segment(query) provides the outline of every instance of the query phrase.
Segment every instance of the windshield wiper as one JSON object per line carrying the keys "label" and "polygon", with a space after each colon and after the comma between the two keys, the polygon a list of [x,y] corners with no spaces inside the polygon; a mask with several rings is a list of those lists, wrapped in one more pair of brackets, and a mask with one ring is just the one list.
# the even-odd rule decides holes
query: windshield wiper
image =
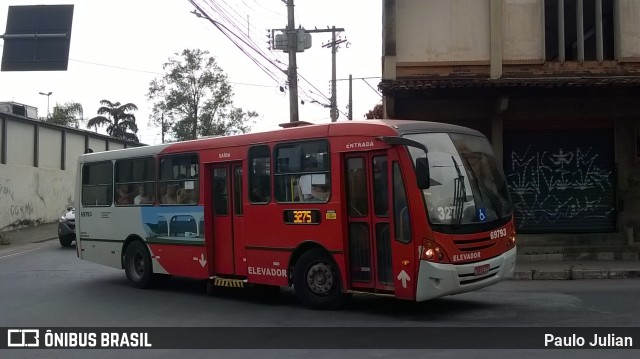
{"label": "windshield wiper", "polygon": [[461,223],[463,211],[464,201],[466,198],[466,191],[464,183],[464,177],[454,157],[455,156],[450,156],[453,162],[458,176],[454,181],[454,207],[455,225],[459,226]]}

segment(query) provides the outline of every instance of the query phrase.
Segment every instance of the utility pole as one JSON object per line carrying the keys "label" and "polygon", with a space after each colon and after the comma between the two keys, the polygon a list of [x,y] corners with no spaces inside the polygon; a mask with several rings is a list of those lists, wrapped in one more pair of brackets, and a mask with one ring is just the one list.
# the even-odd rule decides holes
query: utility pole
{"label": "utility pole", "polygon": [[290,122],[295,122],[299,121],[298,104],[298,94],[297,71],[297,63],[296,54],[298,46],[297,33],[295,28],[294,9],[294,0],[287,0],[287,8],[288,18],[287,33],[289,60],[288,71],[288,75],[290,102]]}
{"label": "utility pole", "polygon": [[353,112],[352,108],[353,108],[352,89],[352,76],[350,73],[349,78],[349,92],[348,96],[349,100],[348,107],[348,120],[353,120]]}
{"label": "utility pole", "polygon": [[[303,52],[311,47],[311,33],[332,32],[332,41],[322,47],[332,47],[332,78],[331,117],[332,121],[336,121],[338,117],[335,82],[336,82],[336,64],[335,55],[337,51],[338,45],[347,41],[340,39],[336,39],[336,32],[344,31],[344,29],[334,27],[321,30],[317,29],[313,30],[306,30],[303,28],[296,29],[294,21],[294,0],[281,0],[287,4],[288,22],[286,29],[272,29],[270,37],[271,48],[288,52],[289,56],[289,61],[287,73],[288,77],[290,96],[290,122],[296,122],[299,120],[298,107],[298,98],[297,65],[296,52]],[[275,31],[282,32],[279,34],[274,34]]]}
{"label": "utility pole", "polygon": [[337,105],[336,88],[336,54],[337,50],[336,45],[336,37],[335,26],[333,26],[332,37],[332,71],[331,102],[331,106],[330,115],[332,122],[336,121],[338,117]]}
{"label": "utility pole", "polygon": [[331,106],[330,115],[332,122],[336,121],[338,117],[337,103],[336,88],[336,56],[338,45],[347,41],[346,39],[336,39],[336,32],[344,31],[344,28],[336,28],[334,25],[331,29],[325,30],[311,30],[308,32],[332,32],[332,41],[329,43],[323,45],[322,47],[328,48],[330,47],[332,51],[332,69],[331,92]]}

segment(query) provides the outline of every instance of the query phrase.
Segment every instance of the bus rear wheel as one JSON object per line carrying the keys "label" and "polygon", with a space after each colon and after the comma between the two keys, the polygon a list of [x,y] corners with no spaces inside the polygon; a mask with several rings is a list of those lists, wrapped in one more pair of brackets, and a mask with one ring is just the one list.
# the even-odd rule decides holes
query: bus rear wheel
{"label": "bus rear wheel", "polygon": [[134,241],[126,249],[124,261],[124,267],[126,275],[132,285],[138,288],[148,288],[152,286],[153,273],[149,251],[143,243],[139,241]]}
{"label": "bus rear wheel", "polygon": [[294,270],[293,284],[297,296],[302,303],[313,309],[336,309],[343,303],[346,297],[345,293],[342,293],[342,289],[338,267],[329,255],[320,248],[316,248],[306,252],[300,257],[295,265]]}

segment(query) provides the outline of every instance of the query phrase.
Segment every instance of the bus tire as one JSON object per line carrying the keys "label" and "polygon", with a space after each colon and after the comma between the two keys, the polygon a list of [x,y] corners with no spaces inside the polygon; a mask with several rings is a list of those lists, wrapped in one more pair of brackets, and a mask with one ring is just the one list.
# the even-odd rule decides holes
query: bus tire
{"label": "bus tire", "polygon": [[300,301],[307,306],[313,309],[337,309],[344,301],[346,296],[342,291],[339,269],[333,260],[326,252],[319,248],[314,248],[304,253],[295,264],[294,271],[293,281],[295,292]]}
{"label": "bus tire", "polygon": [[153,274],[151,261],[149,252],[144,244],[140,241],[135,241],[130,243],[125,252],[124,267],[127,278],[134,287],[141,288],[150,288],[153,283]]}

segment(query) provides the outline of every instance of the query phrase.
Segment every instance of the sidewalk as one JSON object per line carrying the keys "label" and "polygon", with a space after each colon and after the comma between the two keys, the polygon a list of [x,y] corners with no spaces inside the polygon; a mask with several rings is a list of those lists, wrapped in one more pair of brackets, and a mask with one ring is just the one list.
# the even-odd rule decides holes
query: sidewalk
{"label": "sidewalk", "polygon": [[[514,280],[560,280],[583,279],[612,279],[635,278],[640,279],[640,261],[606,261],[521,261],[516,264],[516,270],[514,276]],[[57,222],[5,232],[6,237],[9,241],[10,245],[0,245],[0,250],[20,246],[25,244],[42,242],[57,239]]]}

